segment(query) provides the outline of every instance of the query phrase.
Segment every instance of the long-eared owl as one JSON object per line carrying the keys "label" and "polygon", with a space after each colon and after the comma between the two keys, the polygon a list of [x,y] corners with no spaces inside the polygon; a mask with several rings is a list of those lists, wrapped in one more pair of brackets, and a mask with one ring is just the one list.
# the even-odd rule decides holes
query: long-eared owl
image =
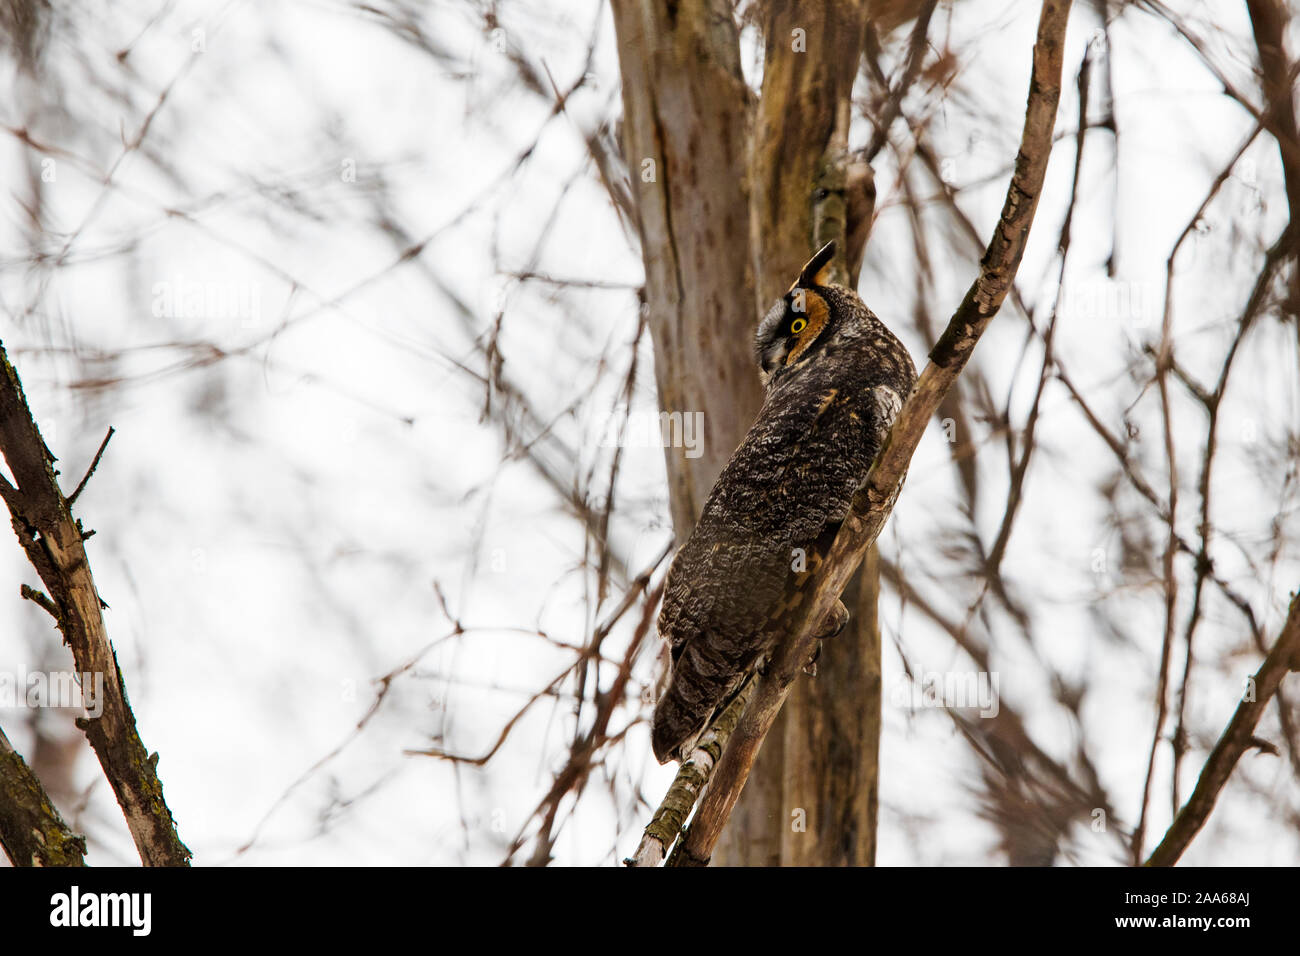
{"label": "long-eared owl", "polygon": [[[696,526],[670,565],[657,629],[672,649],[669,684],[653,712],[652,745],[659,762],[685,758],[700,735],[755,670],[763,665],[782,635],[781,623],[802,598],[802,588],[826,553],[893,420],[916,380],[909,352],[850,288],[828,282],[835,244],[829,243],[814,255],[785,296],[775,304],[757,328],[756,351],[767,393],[758,416],[715,483]],[[845,625],[848,613],[841,603],[819,629],[818,637],[830,637]]]}

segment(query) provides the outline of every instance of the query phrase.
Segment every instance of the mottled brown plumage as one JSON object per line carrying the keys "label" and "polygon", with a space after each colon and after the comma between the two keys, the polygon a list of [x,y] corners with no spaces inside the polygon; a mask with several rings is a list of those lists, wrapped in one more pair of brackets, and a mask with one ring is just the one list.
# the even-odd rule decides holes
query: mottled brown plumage
{"label": "mottled brown plumage", "polygon": [[[653,749],[660,762],[683,758],[720,709],[765,660],[781,636],[780,622],[802,597],[802,586],[825,554],[896,413],[915,382],[915,368],[905,348],[850,289],[826,282],[834,244],[828,244],[808,264],[795,284],[760,323],[755,346],[768,393],[755,421],[714,485],[698,523],[670,567],[657,628],[672,650],[669,685],[655,708],[652,729]],[[823,637],[837,632],[848,618],[842,604],[820,629]]]}

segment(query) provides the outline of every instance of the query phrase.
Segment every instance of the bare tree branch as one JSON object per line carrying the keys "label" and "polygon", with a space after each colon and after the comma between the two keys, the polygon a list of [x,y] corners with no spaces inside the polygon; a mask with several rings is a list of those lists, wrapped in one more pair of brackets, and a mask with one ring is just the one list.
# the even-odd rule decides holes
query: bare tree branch
{"label": "bare tree branch", "polygon": [[6,497],[15,533],[40,576],[57,611],[58,625],[71,649],[78,673],[103,676],[103,711],[101,716],[77,720],[89,741],[119,802],[142,861],[147,865],[188,865],[190,852],[179,838],[156,771],[157,755],[148,753],[138,734],[115,655],[101,614],[102,603],[93,579],[84,546],[84,532],[72,514],[51,466],[53,459],[32,416],[17,373],[0,344],[0,448],[16,482],[17,496]]}
{"label": "bare tree branch", "polygon": [[636,853],[624,862],[630,867],[654,867],[659,865],[680,836],[684,823],[709,780],[713,769],[740,719],[751,696],[754,684],[752,679],[733,700],[700,738],[680,768],[673,782],[645,830]]}
{"label": "bare tree branch", "polygon": [[1278,639],[1252,680],[1248,691],[1210,755],[1191,795],[1160,843],[1145,862],[1147,866],[1173,866],[1203,826],[1240,757],[1254,742],[1254,730],[1263,712],[1277,691],[1288,670],[1300,671],[1300,592],[1292,600],[1288,616]]}

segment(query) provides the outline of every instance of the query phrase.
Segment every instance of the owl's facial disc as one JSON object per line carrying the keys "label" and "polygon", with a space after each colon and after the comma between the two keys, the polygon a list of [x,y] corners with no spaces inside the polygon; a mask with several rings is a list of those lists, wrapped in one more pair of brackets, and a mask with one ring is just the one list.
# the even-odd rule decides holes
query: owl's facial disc
{"label": "owl's facial disc", "polygon": [[779,368],[792,366],[809,354],[809,349],[820,338],[828,323],[830,310],[826,300],[814,289],[800,287],[796,285],[771,309],[759,327],[756,344],[764,382]]}

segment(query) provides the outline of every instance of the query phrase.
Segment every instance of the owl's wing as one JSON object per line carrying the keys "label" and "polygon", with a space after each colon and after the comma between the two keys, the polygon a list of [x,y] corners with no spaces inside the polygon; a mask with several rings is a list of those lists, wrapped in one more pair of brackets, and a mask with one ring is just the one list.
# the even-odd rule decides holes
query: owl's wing
{"label": "owl's wing", "polygon": [[670,566],[659,623],[660,634],[669,642],[673,659],[671,685],[656,710],[654,728],[656,753],[663,761],[711,719],[780,635],[776,624],[800,600],[802,584],[824,556],[877,449],[881,433],[883,404],[868,389],[860,391],[828,387],[805,392],[800,401],[768,402],[715,485],[696,528]]}

